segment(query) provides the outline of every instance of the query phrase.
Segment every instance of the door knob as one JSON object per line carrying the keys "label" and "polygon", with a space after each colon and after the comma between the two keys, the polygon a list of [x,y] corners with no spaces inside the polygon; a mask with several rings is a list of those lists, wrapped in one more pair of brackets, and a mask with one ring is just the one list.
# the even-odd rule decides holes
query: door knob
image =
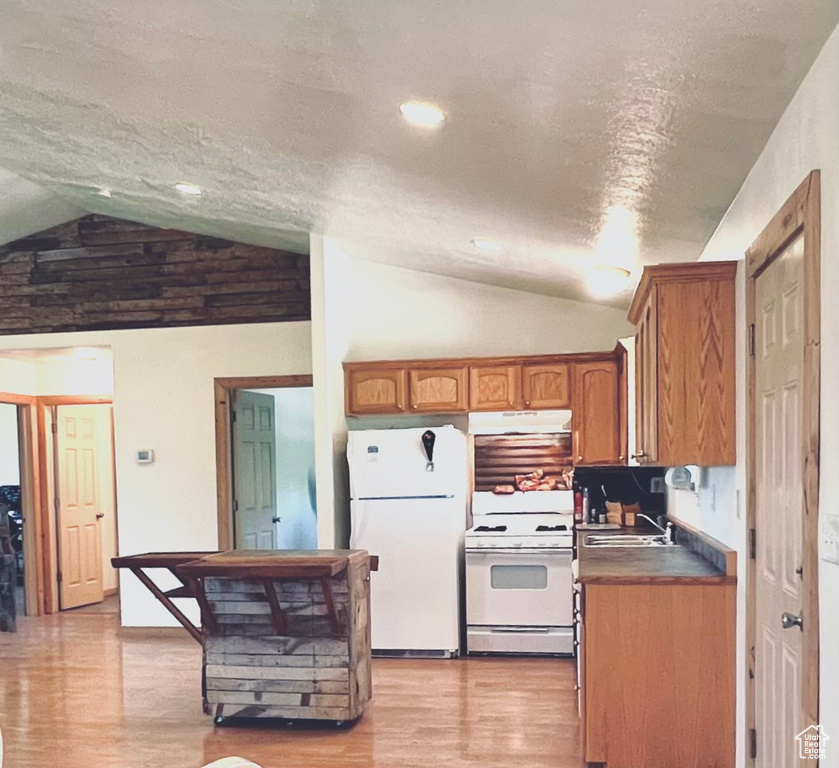
{"label": "door knob", "polygon": [[96,519],[103,519],[105,516],[105,514],[103,513],[97,513],[96,515]]}
{"label": "door knob", "polygon": [[280,523],[281,521],[281,517],[277,516],[278,517],[272,517],[272,522],[275,523]]}
{"label": "door knob", "polygon": [[803,613],[797,616],[788,612],[783,612],[781,619],[782,625],[785,630],[797,626],[803,631]]}

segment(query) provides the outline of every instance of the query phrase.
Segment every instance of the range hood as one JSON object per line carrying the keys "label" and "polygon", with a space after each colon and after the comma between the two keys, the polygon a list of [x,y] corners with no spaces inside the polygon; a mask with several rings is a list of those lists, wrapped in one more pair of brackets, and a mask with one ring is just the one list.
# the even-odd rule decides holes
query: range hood
{"label": "range hood", "polygon": [[468,433],[475,435],[524,434],[531,433],[566,433],[571,431],[571,424],[572,412],[568,410],[546,410],[542,411],[480,412],[468,413]]}

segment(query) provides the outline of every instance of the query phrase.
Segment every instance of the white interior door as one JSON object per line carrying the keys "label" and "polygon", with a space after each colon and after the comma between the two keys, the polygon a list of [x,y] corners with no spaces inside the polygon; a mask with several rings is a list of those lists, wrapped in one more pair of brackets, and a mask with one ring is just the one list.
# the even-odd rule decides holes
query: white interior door
{"label": "white interior door", "polygon": [[233,412],[233,435],[235,546],[240,549],[254,549],[271,550],[276,549],[278,517],[277,511],[275,402],[274,396],[241,390],[235,393]]}
{"label": "white interior door", "polygon": [[757,767],[772,768],[812,763],[801,759],[795,736],[805,728],[802,697],[803,641],[808,619],[803,616],[803,628],[794,625],[784,629],[781,616],[798,617],[802,614],[803,588],[802,538],[804,501],[802,475],[803,264],[803,237],[797,238],[756,280],[755,324],[756,514],[756,631],[755,636]]}
{"label": "white interior door", "polygon": [[60,606],[62,610],[98,602],[104,600],[101,521],[104,515],[100,491],[99,475],[103,450],[110,450],[109,414],[107,406],[60,406],[56,409],[55,434],[57,481],[55,490],[57,494],[57,525],[59,533],[58,548]]}

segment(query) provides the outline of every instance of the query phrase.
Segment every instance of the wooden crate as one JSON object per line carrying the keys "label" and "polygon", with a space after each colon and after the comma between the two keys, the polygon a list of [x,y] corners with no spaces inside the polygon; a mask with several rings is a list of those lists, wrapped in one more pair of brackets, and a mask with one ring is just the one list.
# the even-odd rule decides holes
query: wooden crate
{"label": "wooden crate", "polygon": [[[339,574],[326,578],[248,579],[209,576],[202,580],[206,603],[204,610],[212,611],[213,627],[205,626],[204,647],[205,708],[215,710],[217,723],[229,716],[349,721],[359,717],[371,695],[369,594],[370,563],[366,552],[351,555],[347,568]],[[281,613],[282,634],[278,633],[276,605],[272,607],[266,585],[273,587]]]}

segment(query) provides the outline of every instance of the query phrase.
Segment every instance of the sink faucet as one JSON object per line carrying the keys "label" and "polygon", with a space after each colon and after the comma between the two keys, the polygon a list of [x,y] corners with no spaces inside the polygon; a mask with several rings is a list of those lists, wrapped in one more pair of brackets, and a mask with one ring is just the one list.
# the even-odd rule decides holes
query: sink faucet
{"label": "sink faucet", "polygon": [[637,516],[645,519],[661,532],[666,543],[673,543],[673,524],[669,520],[664,528],[651,518],[643,513],[639,513]]}

